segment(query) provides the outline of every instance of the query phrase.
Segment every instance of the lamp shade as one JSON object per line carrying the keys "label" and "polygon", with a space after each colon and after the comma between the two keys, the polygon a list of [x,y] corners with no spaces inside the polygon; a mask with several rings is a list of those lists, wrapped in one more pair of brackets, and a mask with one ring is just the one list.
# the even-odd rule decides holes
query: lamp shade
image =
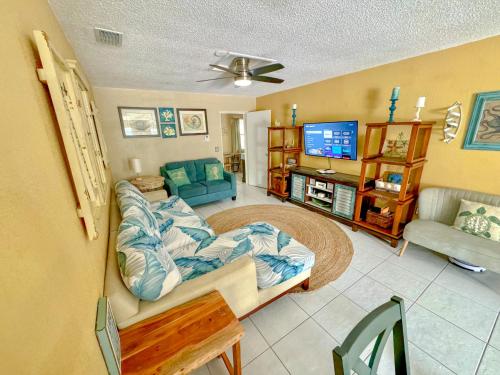
{"label": "lamp shade", "polygon": [[137,158],[132,158],[128,161],[130,162],[130,167],[133,171],[134,173],[138,175],[139,174],[142,172],[141,160]]}
{"label": "lamp shade", "polygon": [[423,108],[425,107],[426,97],[419,97],[416,103],[416,107],[419,108]]}

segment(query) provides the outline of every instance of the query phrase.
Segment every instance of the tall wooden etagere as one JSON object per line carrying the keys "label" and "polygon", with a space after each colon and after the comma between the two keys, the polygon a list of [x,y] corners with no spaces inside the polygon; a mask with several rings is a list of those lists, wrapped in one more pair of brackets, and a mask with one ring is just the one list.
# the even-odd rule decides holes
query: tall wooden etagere
{"label": "tall wooden etagere", "polygon": [[[293,127],[268,127],[268,166],[267,195],[275,195],[283,201],[287,199],[289,195],[287,187],[287,183],[290,172],[289,167],[300,165],[300,155],[302,151],[302,126],[297,126]],[[287,162],[290,158],[295,159],[296,163],[292,165]]]}
{"label": "tall wooden etagere", "polygon": [[[391,242],[391,246],[396,247],[404,229],[405,224],[411,220],[415,212],[416,205],[423,168],[426,161],[427,150],[434,122],[387,122],[385,123],[368,123],[366,133],[362,162],[360,179],[355,208],[355,222],[353,226],[353,230],[360,228]],[[401,127],[404,126],[411,126],[411,133],[408,142],[408,150],[405,158],[397,158],[384,156],[383,149],[389,127]],[[370,186],[366,187],[368,168],[374,169],[374,180],[380,180],[384,166],[401,169],[402,179],[399,192],[382,190]],[[367,211],[374,206],[376,198],[389,202],[393,217],[392,225],[386,228],[367,221]],[[376,153],[369,153],[375,148]]]}

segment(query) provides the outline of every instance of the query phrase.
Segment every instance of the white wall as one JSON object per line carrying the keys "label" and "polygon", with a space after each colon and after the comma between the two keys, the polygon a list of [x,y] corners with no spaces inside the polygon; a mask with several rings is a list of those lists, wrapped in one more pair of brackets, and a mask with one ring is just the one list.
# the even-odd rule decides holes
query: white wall
{"label": "white wall", "polygon": [[[222,145],[221,112],[238,112],[255,110],[256,101],[255,97],[235,96],[178,92],[111,88],[95,87],[94,91],[97,105],[99,109],[105,138],[107,143],[113,176],[115,180],[131,177],[133,173],[129,168],[128,158],[140,158],[142,162],[143,175],[158,175],[160,166],[169,161],[192,159],[207,157],[216,157],[222,160]],[[159,137],[151,138],[123,138],[117,107],[119,106],[193,108],[203,108],[207,110],[209,142],[204,142],[204,135],[196,136],[180,136],[177,123],[177,138],[163,139]],[[219,152],[214,150],[219,146]]]}

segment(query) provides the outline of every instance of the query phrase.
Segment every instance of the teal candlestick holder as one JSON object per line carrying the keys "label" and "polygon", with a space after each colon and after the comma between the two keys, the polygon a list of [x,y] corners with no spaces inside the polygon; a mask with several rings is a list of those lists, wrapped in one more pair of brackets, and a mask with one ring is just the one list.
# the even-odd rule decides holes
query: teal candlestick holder
{"label": "teal candlestick holder", "polygon": [[389,107],[390,113],[388,122],[394,122],[394,111],[396,110],[396,106],[395,104],[398,99],[392,99],[391,97],[390,102],[391,100],[391,106]]}
{"label": "teal candlestick holder", "polygon": [[295,127],[296,123],[296,109],[294,108],[292,108],[292,127]]}

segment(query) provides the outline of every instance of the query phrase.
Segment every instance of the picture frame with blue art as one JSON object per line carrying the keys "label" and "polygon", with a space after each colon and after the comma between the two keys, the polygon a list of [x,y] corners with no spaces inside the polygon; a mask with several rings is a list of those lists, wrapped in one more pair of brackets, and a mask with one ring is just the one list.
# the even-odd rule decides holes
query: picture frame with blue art
{"label": "picture frame with blue art", "polygon": [[176,120],[174,108],[170,107],[160,107],[158,109],[160,121],[161,134],[162,138],[177,138]]}
{"label": "picture frame with blue art", "polygon": [[477,93],[476,98],[463,146],[463,149],[480,150],[493,150],[500,151],[500,91]]}
{"label": "picture frame with blue art", "polygon": [[176,138],[177,136],[176,125],[175,123],[171,123],[167,124],[166,123],[162,123],[160,124],[161,128],[161,134],[162,138]]}
{"label": "picture frame with blue art", "polygon": [[121,349],[120,338],[115,318],[113,314],[109,300],[107,296],[99,297],[98,304],[95,331],[104,359],[109,375],[121,375]]}
{"label": "picture frame with blue art", "polygon": [[174,108],[170,107],[161,107],[157,110],[159,110],[160,123],[175,123],[176,121]]}

